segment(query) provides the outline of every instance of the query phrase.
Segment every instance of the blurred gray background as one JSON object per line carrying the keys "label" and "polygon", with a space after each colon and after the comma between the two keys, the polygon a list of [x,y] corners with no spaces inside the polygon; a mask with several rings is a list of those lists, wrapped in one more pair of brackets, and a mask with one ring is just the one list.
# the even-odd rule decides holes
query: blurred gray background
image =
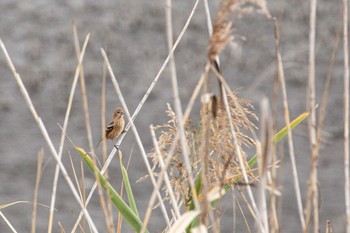
{"label": "blurred gray background", "polygon": [[[72,20],[76,20],[81,44],[89,31],[91,36],[84,61],[89,107],[94,143],[100,139],[101,131],[100,111],[101,107],[102,59],[99,48],[104,48],[107,52],[117,78],[120,84],[130,111],[134,110],[157,73],[167,55],[164,1],[46,1],[42,0],[24,1],[2,0],[0,4],[0,36],[26,86],[34,104],[58,150],[61,131],[57,123],[63,125],[64,115],[77,62],[73,45]],[[42,146],[45,150],[45,165],[40,187],[38,201],[49,206],[55,162],[21,94],[1,52],[0,59],[0,205],[20,200],[31,201],[33,197],[37,162],[37,154]],[[223,74],[233,89],[239,89],[239,96],[251,100],[258,114],[261,97],[272,98],[275,55],[273,22],[258,14],[251,14],[235,20],[236,48],[226,48],[221,58]],[[342,88],[342,44],[336,58],[325,123],[325,128],[319,163],[320,221],[322,232],[328,218],[331,222],[334,232],[343,232],[345,223],[342,133]],[[267,2],[270,13],[278,18],[281,26],[282,50],[290,109],[293,118],[306,111],[306,95],[308,64],[309,1],[272,1]],[[186,105],[199,78],[206,60],[208,37],[203,2],[201,1],[185,35],[175,53],[180,94],[183,106]],[[317,9],[316,54],[316,85],[317,103],[320,103],[337,28],[341,21],[341,1],[319,1]],[[167,121],[165,111],[167,102],[173,103],[170,79],[166,69],[135,122],[148,153],[152,146],[149,130],[149,124],[161,124]],[[285,152],[279,171],[279,177],[282,191],[281,232],[299,232],[301,228],[298,218],[287,147],[283,141],[280,156]],[[132,154],[129,173],[142,218],[153,188],[149,179],[141,183],[135,182],[147,173],[133,135],[130,130],[121,146],[124,156],[124,164]],[[68,233],[80,210],[62,176],[59,182],[54,223],[54,232],[59,232],[59,221]],[[303,123],[293,132],[299,176],[303,201],[305,201],[310,167],[310,157],[307,124]],[[84,148],[88,147],[82,108],[81,93],[78,86],[75,96],[68,132],[73,141]],[[31,204],[19,204],[2,210],[4,214],[19,232],[30,232],[32,208]],[[174,38],[178,36],[194,4],[193,1],[173,1]],[[101,233],[107,230],[97,195],[88,208]],[[109,77],[107,83],[107,122],[115,107],[120,105]],[[46,232],[49,208],[38,206],[37,232]],[[224,208],[221,227],[222,232],[232,232],[232,207]],[[160,232],[164,227],[164,222],[159,210],[154,210],[149,228],[153,232]],[[66,140],[67,147],[63,154],[63,161],[72,176],[68,153],[72,154],[77,168],[81,159]],[[114,187],[120,187],[121,177],[118,160],[114,159],[111,166],[111,180]],[[242,218],[238,212],[236,232],[247,232]],[[279,101],[277,119],[278,129],[283,126],[283,112]],[[213,19],[219,1],[209,1]],[[0,232],[11,232],[2,219],[0,219]],[[88,188],[94,180],[85,166]],[[124,232],[131,232],[130,228],[124,223]]]}

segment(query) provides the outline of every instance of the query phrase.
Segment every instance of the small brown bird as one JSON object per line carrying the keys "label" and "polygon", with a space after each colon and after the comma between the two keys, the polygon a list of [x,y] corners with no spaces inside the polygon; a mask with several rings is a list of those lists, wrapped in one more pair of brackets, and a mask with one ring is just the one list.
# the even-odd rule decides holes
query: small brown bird
{"label": "small brown bird", "polygon": [[113,118],[108,125],[105,130],[105,137],[101,139],[96,148],[97,149],[101,142],[105,139],[109,139],[113,141],[114,143],[114,139],[120,135],[124,130],[125,125],[124,116],[124,112],[122,108],[119,107],[114,110]]}

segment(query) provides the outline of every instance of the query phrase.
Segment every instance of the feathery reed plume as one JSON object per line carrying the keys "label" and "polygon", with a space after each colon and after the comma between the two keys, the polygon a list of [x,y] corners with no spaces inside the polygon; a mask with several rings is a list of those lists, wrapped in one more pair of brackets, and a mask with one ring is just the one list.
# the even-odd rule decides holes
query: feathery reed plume
{"label": "feathery reed plume", "polygon": [[233,22],[232,18],[234,18],[240,15],[250,13],[254,9],[253,6],[254,5],[259,8],[262,13],[268,17],[271,17],[267,9],[265,0],[222,0],[221,2],[214,21],[213,30],[209,43],[208,53],[208,57],[210,62],[214,62],[226,45],[234,40],[234,36],[232,34],[233,26]]}
{"label": "feathery reed plume", "polygon": [[[236,175],[240,176],[241,170],[235,155],[235,149],[232,143],[232,136],[229,129],[227,115],[223,108],[218,108],[217,117],[209,122],[208,145],[204,145],[208,148],[208,171],[207,175],[208,187],[212,187],[219,184],[235,184],[237,180],[227,179],[223,180],[224,177],[231,177]],[[233,96],[237,99],[234,101],[229,96],[229,105],[239,140],[239,147],[250,146],[253,144],[253,140],[244,134],[244,131],[254,126],[250,119],[256,119],[256,117],[251,111],[252,107],[249,101]],[[187,203],[192,199],[189,185],[187,181],[188,175],[183,163],[180,145],[178,145],[173,156],[169,170],[169,175],[170,181],[175,193],[176,198],[182,199],[183,203]],[[200,149],[202,145],[200,133],[204,126],[199,122],[198,127],[190,118],[185,124],[185,135],[192,167],[194,177],[198,176],[201,171],[200,160],[201,160]],[[166,113],[170,119],[167,124],[159,125],[154,128],[161,132],[158,142],[162,157],[166,160],[169,148],[177,133],[177,122],[176,115],[168,103]],[[154,149],[149,155],[152,159],[154,170],[158,165],[159,159]],[[212,115],[210,108],[202,108],[201,113],[201,120],[205,114]],[[234,106],[238,103],[240,107]],[[203,109],[208,110],[203,113]],[[222,100],[218,99],[219,104]],[[248,165],[246,169],[249,170]]]}

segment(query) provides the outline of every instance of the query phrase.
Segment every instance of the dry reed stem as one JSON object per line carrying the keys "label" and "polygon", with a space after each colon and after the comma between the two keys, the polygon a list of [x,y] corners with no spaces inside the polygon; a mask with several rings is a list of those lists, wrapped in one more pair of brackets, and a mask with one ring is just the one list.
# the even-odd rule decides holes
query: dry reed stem
{"label": "dry reed stem", "polygon": [[[186,165],[192,192],[193,195],[196,196],[195,187],[192,174],[191,167],[188,156],[187,147],[184,131],[184,124],[182,120],[183,116],[180,99],[179,98],[179,94],[177,80],[176,68],[174,55],[171,51],[173,46],[173,40],[172,17],[172,0],[166,0],[165,6],[166,24],[167,40],[169,53],[170,55],[169,66],[172,83],[174,99],[175,107],[178,123],[178,127],[180,130],[180,134],[182,150]],[[166,172],[165,175],[165,181],[169,184],[168,189],[170,196],[173,200],[172,201],[177,218],[181,217],[180,216],[172,189],[169,189],[170,185],[169,179]],[[194,197],[195,209],[198,209],[199,205],[196,197]],[[164,162],[162,161],[162,162],[164,166]]]}
{"label": "dry reed stem", "polygon": [[260,206],[259,204],[260,219],[261,217],[260,222],[262,222],[266,232],[269,232],[268,215],[265,190],[267,189],[267,179],[268,165],[270,161],[272,146],[272,126],[270,121],[271,117],[268,101],[266,98],[263,98],[261,105],[261,136],[259,142],[257,145],[258,156],[259,178],[260,180],[258,188]]}
{"label": "dry reed stem", "polygon": [[[200,219],[201,224],[207,226],[207,221],[206,221],[209,209],[207,196],[208,192],[208,160],[207,156],[209,155],[209,141],[210,119],[208,119],[211,114],[202,114],[201,119],[201,132],[200,139],[201,145],[199,149],[200,157],[201,171],[202,189],[202,193],[203,199],[201,203],[202,204],[201,209],[202,211]],[[210,98],[205,98],[208,97],[207,92],[207,77],[204,83],[203,88],[203,92],[201,100],[202,110],[204,113],[211,112],[211,110],[207,109],[207,106],[210,105]]]}
{"label": "dry reed stem", "polygon": [[[101,138],[104,138],[105,136],[106,122],[105,118],[106,114],[106,86],[107,70],[107,66],[106,62],[103,62],[102,77],[102,81],[101,102]],[[113,207],[112,201],[109,197],[107,200],[107,205],[108,215],[110,218],[109,222],[110,221],[113,225],[113,211],[112,207]],[[107,159],[107,140],[102,140],[102,147],[103,163],[105,163]],[[109,173],[107,169],[104,175],[105,175],[106,179],[110,178],[109,177]],[[109,191],[106,191],[108,197],[110,196]],[[109,189],[109,186],[106,188]]]}
{"label": "dry reed stem", "polygon": [[[278,62],[275,61],[275,73],[273,83],[272,104],[272,125],[274,132],[275,133],[276,133],[275,116],[278,116],[277,107],[277,99],[279,83],[279,79],[278,72],[276,72],[278,69]],[[270,192],[270,217],[271,233],[279,232],[279,226],[278,219],[279,213],[278,215],[276,207],[277,205],[277,196],[274,192]],[[277,179],[277,168],[278,167],[274,166],[271,169],[271,180],[270,184],[274,190],[278,187],[276,183]],[[272,162],[274,165],[277,161],[276,148],[275,144],[273,148],[274,150],[272,154]],[[278,40],[280,40],[279,37],[279,32],[278,34]],[[275,22],[275,26],[276,28],[276,24]],[[276,36],[275,40],[276,40],[277,36]]]}
{"label": "dry reed stem", "polygon": [[171,0],[167,0],[167,7],[165,7],[166,12],[167,30],[168,45],[169,49],[170,59],[170,66],[171,80],[174,98],[175,110],[177,118],[178,128],[180,132],[180,143],[185,164],[188,175],[188,179],[190,184],[192,194],[195,208],[195,210],[199,210],[199,203],[196,197],[196,190],[189,157],[188,154],[186,140],[184,130],[183,114],[181,106],[181,102],[179,96],[178,86],[176,72],[176,68],[173,53],[171,53],[171,49],[173,45],[172,36],[172,30],[171,7]]}
{"label": "dry reed stem", "polygon": [[319,119],[317,129],[317,146],[318,146],[317,150],[319,150],[320,146],[323,129],[323,126],[326,113],[327,104],[329,91],[332,79],[333,79],[333,75],[332,75],[337,52],[339,46],[341,31],[342,33],[342,23],[340,22],[338,26],[336,34],[336,38],[334,42],[334,45],[332,53],[329,64],[326,81],[323,92],[321,105],[320,108]]}
{"label": "dry reed stem", "polygon": [[[177,143],[179,139],[180,135],[179,131],[178,130],[170,147],[165,164],[160,173],[157,182],[157,187],[153,191],[149,201],[149,206],[153,206],[155,201],[156,195],[156,190],[158,190],[161,188],[164,177],[164,175],[173,157]],[[208,64],[205,68],[205,73],[202,74],[200,79],[195,88],[188,104],[185,112],[183,121],[186,122],[189,117],[191,111],[193,107],[195,101],[204,82],[205,78],[206,75],[209,69],[209,68]],[[152,209],[148,208],[146,212],[145,217],[150,216]]]}
{"label": "dry reed stem", "polygon": [[62,224],[60,223],[62,222],[58,222],[58,224],[61,230],[61,233],[65,233],[65,231]]}
{"label": "dry reed stem", "polygon": [[[114,73],[110,64],[107,56],[104,50],[102,49],[101,48],[101,53],[107,65],[108,70],[117,94],[121,102],[123,108],[127,117],[127,118],[131,124],[131,127],[135,136],[135,138],[141,152],[141,154],[154,187],[155,188],[157,187],[155,179],[150,165],[148,161],[146,153],[139,135],[136,126],[135,126],[133,121],[131,118],[128,108],[126,104],[118,83],[115,77]],[[165,207],[160,193],[158,189],[157,191],[157,196],[159,200],[161,209],[164,217],[168,226],[170,226],[170,223],[166,208]]]}
{"label": "dry reed stem", "polygon": [[[123,217],[121,213],[119,211],[117,219],[117,233],[121,233],[122,224],[123,220]],[[121,184],[120,195],[122,199],[123,197],[124,185],[123,180]]]}
{"label": "dry reed stem", "polygon": [[[91,227],[93,232],[98,232],[97,229],[92,220],[89,213],[80,199],[79,195],[76,190],[73,183],[70,178],[65,167],[61,161],[44,124],[36,111],[34,106],[28,93],[22,81],[20,76],[17,72],[7,51],[6,48],[1,39],[0,40],[0,46],[4,53],[8,64],[15,78],[21,92],[34,118],[37,123],[40,130],[49,147],[51,152],[59,167],[64,177],[76,200],[82,208],[87,220]],[[79,59],[79,63],[82,63],[88,39],[90,34],[88,34],[84,43],[83,49],[81,53]],[[80,65],[78,63],[76,75],[78,73]]]}
{"label": "dry reed stem", "polygon": [[[164,178],[167,190],[169,194],[173,210],[175,213],[175,222],[181,215],[180,210],[179,210],[177,202],[175,197],[174,192],[170,183],[170,180],[168,175],[166,171],[164,174]],[[150,125],[150,130],[152,138],[152,139],[157,156],[158,154],[159,164],[161,169],[164,169],[165,166],[163,158],[162,158],[160,149],[158,143],[153,125]]]}
{"label": "dry reed stem", "polygon": [[[78,62],[75,73],[68,102],[63,126],[58,154],[59,159],[61,160],[65,141],[65,137],[68,125],[68,123],[73,101],[77,83],[78,82],[81,66],[83,59],[90,35],[91,34],[88,34],[85,39],[85,41],[83,45],[83,49],[79,57]],[[53,188],[51,196],[50,211],[48,227],[48,233],[52,233],[52,229],[54,210],[56,198],[57,187],[58,179],[60,171],[58,164],[57,163],[55,170],[53,185]]]}
{"label": "dry reed stem", "polygon": [[345,195],[346,220],[346,229],[347,233],[350,233],[350,176],[349,171],[350,167],[349,156],[349,63],[348,30],[348,1],[343,0],[343,38],[344,60],[344,97],[343,95],[344,101],[344,163]]}
{"label": "dry reed stem", "polygon": [[[244,214],[244,212],[237,198],[235,197],[233,201],[236,203],[237,203],[239,209],[242,215],[244,222],[249,233],[251,233],[252,232],[250,228],[249,224]],[[234,233],[236,232],[234,227],[233,232]]]}
{"label": "dry reed stem", "polygon": [[17,232],[13,226],[5,216],[2,212],[3,211],[0,211],[0,215],[3,219],[7,225],[11,230],[13,233],[17,233]]}
{"label": "dry reed stem", "polygon": [[[173,54],[188,27],[191,20],[198,5],[199,1],[200,0],[196,0],[189,16],[183,28],[176,41],[175,42],[170,54],[168,54],[167,58],[166,58],[156,76],[151,84],[140,102],[137,107],[131,118],[133,122],[134,121],[145,102],[152,91],[157,82],[169,61],[170,55]],[[101,174],[105,173],[115,154],[116,151],[114,147],[113,149],[105,162],[105,163],[101,170]],[[95,189],[96,189],[97,183],[95,182],[88,196],[86,203],[86,205],[88,204],[92,196]],[[72,230],[73,233],[76,229],[83,215],[83,212],[81,211]],[[125,136],[125,134],[122,134],[118,139],[117,144],[121,143]],[[131,125],[129,121],[125,128],[125,131],[128,131]]]}
{"label": "dry reed stem", "polygon": [[293,181],[296,197],[299,217],[303,231],[306,229],[305,221],[303,213],[303,208],[301,198],[299,182],[296,163],[294,150],[294,146],[291,128],[290,127],[290,118],[289,113],[288,100],[286,88],[285,81],[283,65],[280,50],[280,32],[278,23],[275,18],[275,43],[276,49],[277,67],[278,77],[281,87],[283,101],[284,115],[285,119],[285,123],[287,126],[288,133],[287,136],[288,140],[289,154],[291,159],[292,167]]}
{"label": "dry reed stem", "polygon": [[232,212],[233,210],[232,219],[232,232],[234,233],[236,232],[237,218],[236,211],[237,213],[236,206],[236,200],[237,202],[236,194],[233,186],[232,191]]}
{"label": "dry reed stem", "polygon": [[[255,221],[258,221],[256,214],[253,209],[251,205],[244,194],[240,187],[238,185],[237,189],[245,205],[247,206],[248,210],[253,218],[254,218]],[[241,211],[242,215],[245,220],[246,221],[247,221],[245,215],[245,214],[242,209],[240,204],[239,203],[237,199],[237,203],[239,204],[239,207]],[[248,222],[245,224],[249,225]],[[259,232],[261,232],[260,230]]]}
{"label": "dry reed stem", "polygon": [[[81,90],[84,114],[85,124],[87,132],[87,136],[89,145],[90,147],[90,151],[94,154],[95,154],[94,149],[92,133],[90,121],[90,117],[89,113],[87,96],[84,71],[83,65],[81,65],[80,74],[80,78]],[[77,58],[77,62],[78,61],[80,52],[80,46],[76,23],[74,19],[73,24],[73,30],[74,46]]]}
{"label": "dry reed stem", "polygon": [[[100,203],[104,216],[104,220],[105,220],[108,231],[110,233],[114,232],[114,230],[113,219],[110,218],[105,199],[101,182],[97,182],[98,192]],[[94,174],[96,180],[99,180],[99,174],[97,170],[98,169],[95,169]],[[95,167],[97,167],[96,160],[95,156],[94,158],[93,156],[93,163]],[[108,192],[108,190],[105,191]],[[107,199],[109,199],[108,197]]]}
{"label": "dry reed stem", "polygon": [[[230,129],[231,130],[232,140],[236,151],[236,156],[238,157],[239,165],[241,169],[243,175],[243,179],[246,184],[249,184],[249,181],[242,153],[241,148],[238,143],[238,139],[237,134],[234,128],[232,117],[229,108],[227,97],[225,90],[224,88],[223,90],[223,94],[224,100],[223,98],[225,109],[226,109],[226,113],[228,117]],[[248,185],[247,188],[248,195],[252,205],[253,210],[257,216],[256,220],[258,225],[261,232],[265,232],[262,222],[258,221],[260,220],[260,214],[257,207],[250,185]]]}
{"label": "dry reed stem", "polygon": [[73,173],[74,180],[76,184],[80,197],[81,200],[83,200],[83,198],[79,183],[75,169],[71,154],[69,152],[69,157],[71,165],[71,166]]}
{"label": "dry reed stem", "polygon": [[205,13],[207,21],[207,26],[209,37],[212,35],[213,31],[212,21],[211,18],[210,11],[208,3],[208,0],[203,0],[204,4]]}
{"label": "dry reed stem", "polygon": [[[101,104],[101,138],[104,138],[105,136],[106,122],[105,115],[106,117],[106,87],[107,69],[107,65],[105,61],[103,62],[102,73],[102,77]],[[105,163],[107,159],[107,140],[102,140],[102,147],[103,163]],[[107,169],[105,174],[108,175],[108,169]]]}
{"label": "dry reed stem", "polygon": [[[308,79],[307,100],[307,104],[308,112],[310,112],[310,116],[308,119],[308,126],[310,141],[311,149],[311,170],[309,180],[308,194],[307,197],[305,215],[306,223],[306,227],[308,227],[310,223],[311,213],[311,206],[313,206],[313,216],[314,232],[317,233],[319,232],[319,221],[318,198],[318,188],[317,184],[318,180],[317,176],[318,153],[317,149],[316,128],[316,112],[315,105],[316,107],[315,92],[315,45],[316,23],[316,8],[317,0],[310,0],[310,17],[309,40],[309,66]],[[304,231],[305,233],[308,231],[305,227]]]}
{"label": "dry reed stem", "polygon": [[[225,80],[222,76],[213,66],[209,64],[211,69],[224,87],[222,88],[223,92],[224,104],[227,116],[228,116],[231,133],[233,139],[233,143],[235,146],[236,154],[238,158],[240,167],[243,175],[243,179],[246,184],[249,184],[247,173],[242,156],[241,150],[239,148],[237,137],[232,121],[232,117],[230,112],[228,108],[228,104],[226,91],[228,92],[228,96],[230,96],[234,102],[236,107],[243,113],[245,112],[241,109],[241,105],[237,102],[237,98],[234,95],[231,89]],[[248,185],[247,187],[248,195],[252,204],[252,208],[258,216],[259,214],[255,200],[250,186]],[[263,233],[265,231],[264,230],[261,222],[258,223],[258,224]],[[252,132],[251,126],[248,126],[251,130]]]}
{"label": "dry reed stem", "polygon": [[[84,165],[82,160],[80,163],[81,179],[81,185],[82,195],[82,199],[84,203],[85,207],[86,205],[86,193],[85,184],[85,180]],[[81,227],[84,228],[85,224],[85,219],[84,219]]]}
{"label": "dry reed stem", "polygon": [[33,202],[32,219],[31,232],[34,233],[36,232],[36,219],[37,207],[37,203],[39,187],[40,182],[42,174],[42,165],[44,158],[44,150],[42,147],[38,153],[37,170],[35,186]]}
{"label": "dry reed stem", "polygon": [[[270,196],[269,200],[270,200],[269,210],[270,214],[269,219],[270,227],[269,231],[273,233],[275,232],[279,232],[279,229],[278,216],[276,208],[277,196],[281,196],[281,193],[277,190],[276,177],[277,164],[276,159],[276,146],[274,142],[271,142],[272,146],[271,157],[271,164],[273,164],[270,169],[267,173],[268,184],[267,188],[270,192],[269,191]],[[273,121],[270,123],[273,124]]]}

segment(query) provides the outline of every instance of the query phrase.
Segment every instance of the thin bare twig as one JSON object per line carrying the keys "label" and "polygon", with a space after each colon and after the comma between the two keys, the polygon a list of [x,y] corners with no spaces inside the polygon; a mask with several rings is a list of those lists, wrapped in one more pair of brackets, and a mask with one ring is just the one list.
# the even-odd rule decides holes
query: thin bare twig
{"label": "thin bare twig", "polygon": [[[175,222],[181,215],[180,211],[178,207],[178,206],[174,193],[173,188],[172,188],[168,174],[165,172],[164,176],[165,182],[169,195],[172,206],[175,213]],[[158,143],[153,125],[151,125],[150,128],[150,130],[154,146],[157,156],[158,154],[159,164],[161,169],[164,169],[165,166]]]}
{"label": "thin bare twig", "polygon": [[293,176],[295,193],[296,197],[299,217],[303,231],[306,229],[305,221],[303,213],[303,208],[301,198],[299,182],[296,164],[293,139],[292,132],[290,126],[290,119],[287,94],[285,82],[284,72],[282,59],[280,51],[280,35],[279,26],[277,21],[275,18],[275,44],[276,48],[277,68],[278,76],[280,83],[282,92],[285,123],[287,126],[288,133],[287,136],[288,140],[289,154],[291,159],[292,171]]}
{"label": "thin bare twig", "polygon": [[43,148],[38,152],[37,171],[35,186],[34,197],[33,204],[32,219],[32,223],[31,232],[34,233],[36,232],[36,219],[37,207],[37,203],[39,187],[40,182],[42,174],[42,165],[44,157],[44,150]]}
{"label": "thin bare twig", "polygon": [[349,171],[350,167],[349,156],[349,63],[348,30],[348,0],[343,0],[343,38],[344,60],[344,117],[344,163],[345,193],[346,223],[346,227],[347,233],[350,233],[350,178]]}

